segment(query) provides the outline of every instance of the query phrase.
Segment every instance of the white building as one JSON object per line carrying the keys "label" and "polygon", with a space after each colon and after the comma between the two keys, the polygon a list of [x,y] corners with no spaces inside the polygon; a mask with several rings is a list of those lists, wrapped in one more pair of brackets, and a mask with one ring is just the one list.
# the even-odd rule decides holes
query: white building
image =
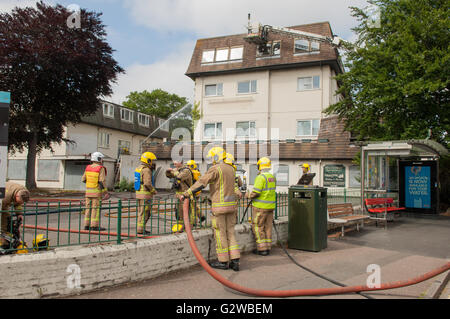
{"label": "white building", "polygon": [[[194,135],[195,144],[204,146],[206,142],[228,142],[227,151],[232,151],[243,169],[249,172],[249,180],[251,185],[257,173],[256,164],[257,158],[266,155],[279,158],[277,179],[279,191],[286,191],[289,185],[296,184],[302,173],[299,165],[307,163],[312,166],[311,172],[316,173],[314,184],[334,188],[360,187],[357,178],[360,169],[351,163],[359,148],[352,145],[349,133],[344,131],[343,126],[335,116],[328,117],[322,112],[341,97],[336,95],[338,84],[334,77],[343,71],[338,51],[328,43],[302,39],[279,33],[269,33],[265,52],[261,52],[257,44],[248,42],[244,39],[248,34],[232,35],[198,40],[194,50],[190,64],[186,73],[195,83],[195,103],[199,104],[202,117],[196,124]],[[289,27],[292,29],[332,37],[333,33],[328,22]],[[160,154],[159,158],[170,162],[170,152],[155,145],[147,149]],[[278,141],[270,146],[277,152],[264,154],[265,141]],[[244,144],[245,151],[239,157],[238,150]],[[202,171],[206,171],[206,163],[202,163]],[[162,185],[167,183],[161,180]]]}
{"label": "white building", "polygon": [[[142,151],[142,142],[161,124],[162,120],[110,102],[102,101],[101,106],[94,115],[83,118],[80,124],[66,126],[63,138],[73,141],[69,143],[53,144],[53,153],[47,149],[38,154],[36,162],[36,182],[38,188],[74,190],[85,190],[85,185],[80,181],[85,169],[90,162],[90,154],[98,150],[105,155],[104,164],[107,169],[107,187],[112,189],[119,178],[118,171],[118,160],[124,156],[129,155],[138,159]],[[7,179],[25,185],[27,150],[22,153],[17,153],[8,157]],[[163,141],[168,135],[168,129],[166,125],[149,137],[146,142]]]}

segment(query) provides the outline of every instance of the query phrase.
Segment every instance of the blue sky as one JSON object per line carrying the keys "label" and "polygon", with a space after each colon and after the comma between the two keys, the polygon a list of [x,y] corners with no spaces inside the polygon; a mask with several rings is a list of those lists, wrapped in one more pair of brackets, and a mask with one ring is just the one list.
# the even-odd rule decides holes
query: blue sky
{"label": "blue sky", "polygon": [[[193,99],[194,82],[184,75],[186,71],[197,39],[246,32],[247,14],[251,12],[253,21],[276,26],[286,26],[325,21],[329,21],[334,33],[347,40],[355,39],[351,28],[357,25],[357,21],[350,14],[349,5],[363,8],[368,5],[366,0],[279,0],[275,1],[259,0],[233,0],[121,0],[43,0],[50,4],[58,3],[65,6],[75,4],[90,11],[103,12],[102,19],[108,34],[107,38],[110,45],[115,50],[114,57],[126,71],[113,86],[114,94],[106,99],[116,103],[122,103],[131,91],[152,90],[158,88]],[[0,11],[9,11],[16,5],[22,6],[33,5],[35,0],[0,0]]]}

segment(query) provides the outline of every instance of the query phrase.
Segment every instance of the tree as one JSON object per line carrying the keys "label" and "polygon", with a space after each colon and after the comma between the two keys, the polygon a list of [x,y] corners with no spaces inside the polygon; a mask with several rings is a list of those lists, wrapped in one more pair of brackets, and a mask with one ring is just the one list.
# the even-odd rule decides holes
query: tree
{"label": "tree", "polygon": [[446,0],[369,0],[371,4],[377,6],[381,12],[379,24],[374,27],[366,11],[352,6],[352,15],[358,19],[359,25],[353,30],[359,35],[355,45],[347,44],[346,66],[349,71],[336,77],[340,86],[337,92],[343,95],[343,99],[326,110],[328,114],[336,113],[346,124],[347,130],[353,132],[358,139],[385,140],[431,138],[449,146],[450,142],[450,76],[450,30],[449,9],[450,3]]}
{"label": "tree", "polygon": [[[169,129],[170,133],[176,128],[183,127],[189,129],[192,136],[192,119],[191,112],[192,106],[190,105],[185,97],[181,97],[176,94],[172,94],[160,89],[156,89],[151,92],[145,90],[141,92],[132,92],[127,96],[127,100],[122,104],[129,108],[134,109],[140,112],[158,117],[164,119],[168,119],[172,116],[174,117],[170,120]],[[180,112],[177,115],[176,112]]]}
{"label": "tree", "polygon": [[0,13],[0,91],[11,91],[9,146],[12,152],[28,149],[27,163],[26,186],[30,189],[36,188],[35,175],[36,154],[45,148],[51,149],[51,143],[67,141],[64,137],[64,127],[70,123],[80,123],[81,117],[94,113],[100,105],[99,96],[111,96],[112,90],[110,84],[123,70],[112,57],[112,49],[105,40],[106,34],[100,18],[101,14],[84,10],[78,11],[79,26],[68,23],[75,13],[60,5],[51,6],[38,1],[35,8],[15,8],[9,13]]}

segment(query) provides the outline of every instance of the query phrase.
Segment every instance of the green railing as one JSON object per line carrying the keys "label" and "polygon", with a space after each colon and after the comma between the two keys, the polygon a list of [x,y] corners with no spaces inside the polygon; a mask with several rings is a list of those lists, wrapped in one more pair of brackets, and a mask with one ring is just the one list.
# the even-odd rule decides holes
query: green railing
{"label": "green railing", "polygon": [[344,188],[340,189],[328,189],[327,192],[327,204],[331,204],[352,203],[355,206],[360,206],[361,204],[361,193],[360,189],[351,189]]}
{"label": "green railing", "polygon": [[[149,238],[173,233],[172,228],[177,222],[177,209],[180,203],[173,195],[163,198],[155,198],[143,207],[151,213],[146,224],[146,231],[150,233],[144,236],[137,233],[139,204],[136,199],[122,200],[112,200],[100,202],[99,226],[105,229],[100,231],[84,228],[84,214],[87,208],[82,200],[35,201],[24,205],[23,210],[17,211],[12,210],[0,212],[6,222],[7,214],[12,217],[6,224],[7,231],[0,234],[3,245],[0,249],[0,255],[17,252],[30,252],[39,250],[32,242],[40,235],[50,240],[43,243],[41,249],[47,249],[67,246],[109,243],[121,243],[142,238]],[[211,227],[210,211],[211,207],[206,197],[202,196],[195,202],[195,218],[191,219],[194,229]],[[279,193],[277,197],[277,207],[274,218],[288,215],[288,194]],[[237,222],[240,223],[250,200],[242,197],[238,206]],[[24,251],[17,245],[19,239],[27,244],[28,249]],[[20,226],[14,224],[20,211],[22,215],[22,222]],[[244,222],[252,215],[251,206],[247,212]],[[200,223],[201,215],[206,218]]]}

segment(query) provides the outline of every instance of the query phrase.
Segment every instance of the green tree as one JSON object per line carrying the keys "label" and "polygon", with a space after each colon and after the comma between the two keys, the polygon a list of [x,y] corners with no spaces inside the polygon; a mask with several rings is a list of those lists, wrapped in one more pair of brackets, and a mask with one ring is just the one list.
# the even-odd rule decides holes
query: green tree
{"label": "green tree", "polygon": [[177,94],[172,94],[160,89],[156,89],[151,92],[145,90],[141,92],[132,92],[127,96],[127,100],[122,104],[125,106],[143,113],[152,115],[164,119],[168,119],[177,112],[181,111],[170,120],[169,131],[171,132],[176,128],[183,127],[188,129],[192,132],[192,119],[191,112],[192,106],[188,103],[187,98],[178,96]]}
{"label": "green tree", "polygon": [[372,24],[370,17],[363,9],[352,7],[352,16],[358,18],[359,24],[354,30],[358,36],[358,40],[353,44],[346,44],[346,66],[349,71],[336,76],[340,86],[337,93],[342,94],[343,99],[326,110],[328,114],[337,114],[346,124],[346,128],[359,139],[383,140],[431,138],[449,146],[450,142],[450,86],[450,13],[448,0],[368,0],[371,4],[379,8],[380,20],[377,25]]}
{"label": "green tree", "polygon": [[111,84],[123,70],[112,57],[113,51],[106,41],[106,32],[100,19],[101,13],[90,12],[83,9],[74,15],[79,24],[69,24],[69,18],[75,14],[61,5],[51,6],[38,1],[35,8],[15,8],[9,13],[0,13],[0,91],[11,91],[11,99],[9,129],[9,149],[13,152],[28,149],[27,160],[26,187],[30,189],[36,188],[35,175],[35,167],[36,155],[44,148],[51,149],[52,143],[66,141],[64,137],[64,128],[70,123],[79,123],[82,116],[93,114],[100,105],[99,96],[108,96],[112,94]]}

